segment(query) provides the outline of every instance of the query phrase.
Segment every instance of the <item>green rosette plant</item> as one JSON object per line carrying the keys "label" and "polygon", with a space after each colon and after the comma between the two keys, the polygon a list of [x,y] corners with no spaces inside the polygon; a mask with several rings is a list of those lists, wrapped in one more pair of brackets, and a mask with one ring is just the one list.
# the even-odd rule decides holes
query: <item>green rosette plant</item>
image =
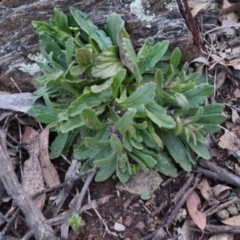
{"label": "green rosette plant", "polygon": [[115,174],[121,182],[126,182],[136,169],[140,168],[146,171],[154,169],[168,176],[176,176],[179,168],[189,171],[196,162],[196,155],[205,159],[209,159],[209,153],[206,147],[206,134],[213,133],[219,131],[219,126],[226,118],[222,113],[224,105],[216,104],[203,105],[213,91],[213,87],[196,74],[187,75],[188,63],[179,68],[181,53],[177,47],[171,54],[167,51],[169,42],[165,41],[155,43],[148,39],[136,53],[129,36],[124,27],[124,22],[118,14],[113,13],[107,18],[104,30],[99,28],[82,12],[72,7],[68,16],[56,9],[54,18],[47,23],[40,21],[32,21],[33,25],[39,35],[41,52],[47,61],[38,63],[43,73],[37,80],[41,87],[34,92],[35,100],[43,97],[45,104],[41,105],[36,102],[29,114],[58,133],[51,146],[50,158],[55,158],[72,150],[75,158],[83,162],[81,171],[85,171],[93,164],[99,167],[95,180],[103,181]]}

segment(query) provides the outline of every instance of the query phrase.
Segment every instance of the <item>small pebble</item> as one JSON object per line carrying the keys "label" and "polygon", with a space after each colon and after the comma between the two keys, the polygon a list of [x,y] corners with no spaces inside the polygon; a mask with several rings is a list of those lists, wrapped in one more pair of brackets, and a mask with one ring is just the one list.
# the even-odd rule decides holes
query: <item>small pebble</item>
{"label": "small pebble", "polygon": [[186,219],[187,215],[187,212],[185,208],[181,208],[179,211],[178,216],[177,214],[176,221],[177,221],[181,222]]}
{"label": "small pebble", "polygon": [[127,216],[124,221],[125,222],[123,222],[125,226],[129,227],[132,223],[133,219],[131,216]]}
{"label": "small pebble", "polygon": [[221,210],[216,213],[217,217],[221,220],[225,220],[229,218],[229,212],[225,209],[223,209]]}
{"label": "small pebble", "polygon": [[135,208],[140,207],[140,204],[138,203],[134,203],[132,206]]}
{"label": "small pebble", "polygon": [[154,223],[150,223],[149,226],[149,228],[152,232],[152,229],[155,229],[156,227]]}
{"label": "small pebble", "polygon": [[116,213],[112,216],[116,219],[117,219],[119,215],[120,214]]}
{"label": "small pebble", "polygon": [[145,227],[145,223],[143,221],[139,221],[135,226],[135,228],[136,228],[143,232]]}
{"label": "small pebble", "polygon": [[238,215],[238,211],[239,211],[236,205],[232,204],[234,205],[229,206],[227,209],[231,216],[235,216]]}
{"label": "small pebble", "polygon": [[114,226],[114,230],[120,232],[121,231],[125,231],[126,227],[123,225],[117,222],[115,222]]}

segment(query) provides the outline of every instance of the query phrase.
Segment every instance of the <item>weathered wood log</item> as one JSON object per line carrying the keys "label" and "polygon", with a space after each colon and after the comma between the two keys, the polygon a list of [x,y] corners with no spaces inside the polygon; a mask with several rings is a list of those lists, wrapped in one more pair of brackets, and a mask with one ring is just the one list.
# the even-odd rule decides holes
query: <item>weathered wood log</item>
{"label": "weathered wood log", "polygon": [[140,46],[144,40],[150,37],[157,41],[168,39],[171,43],[170,50],[178,46],[182,51],[184,60],[190,60],[197,56],[197,51],[193,43],[192,36],[187,28],[184,20],[180,14],[176,0],[92,0],[84,1],[68,0],[70,1],[56,0],[52,1],[46,0],[1,0],[0,5],[0,90],[7,90],[11,92],[16,92],[18,91],[14,85],[13,79],[22,91],[30,91],[34,90],[34,81],[39,74],[34,72],[34,65],[29,65],[31,69],[27,72],[21,72],[22,64],[33,64],[34,62],[30,60],[32,54],[39,52],[38,45],[38,37],[35,33],[31,23],[32,20],[42,20],[46,21],[53,16],[53,9],[57,8],[65,12],[69,12],[69,7],[73,6],[89,14],[94,23],[98,25],[103,25],[109,13],[114,12],[119,13],[126,22],[126,28],[130,35],[136,48]]}

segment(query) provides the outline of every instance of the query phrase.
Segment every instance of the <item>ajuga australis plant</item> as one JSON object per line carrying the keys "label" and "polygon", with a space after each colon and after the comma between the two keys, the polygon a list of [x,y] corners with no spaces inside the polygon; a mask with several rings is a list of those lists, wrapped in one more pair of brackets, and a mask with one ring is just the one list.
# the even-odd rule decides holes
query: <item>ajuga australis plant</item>
{"label": "ajuga australis plant", "polygon": [[44,99],[45,105],[41,105],[36,102],[29,114],[59,134],[52,143],[50,157],[55,158],[71,150],[75,158],[83,162],[81,171],[85,171],[93,164],[99,167],[95,180],[103,181],[115,174],[122,182],[126,182],[136,169],[154,169],[168,176],[176,176],[179,167],[189,172],[196,161],[196,155],[205,159],[209,159],[209,153],[205,145],[207,141],[204,135],[219,131],[219,126],[225,119],[222,105],[218,104],[203,105],[205,101],[213,92],[213,87],[197,74],[187,75],[188,64],[179,69],[181,53],[177,47],[171,54],[167,52],[169,41],[155,43],[150,40],[146,41],[140,49],[136,52],[124,27],[124,22],[119,15],[113,13],[106,19],[105,29],[99,29],[83,12],[71,7],[70,14],[66,15],[59,10],[55,10],[55,16],[47,23],[40,21],[33,21],[33,25],[39,35],[41,52],[47,61],[38,63],[44,74],[37,79],[41,86],[34,94],[36,101],[39,97]]}

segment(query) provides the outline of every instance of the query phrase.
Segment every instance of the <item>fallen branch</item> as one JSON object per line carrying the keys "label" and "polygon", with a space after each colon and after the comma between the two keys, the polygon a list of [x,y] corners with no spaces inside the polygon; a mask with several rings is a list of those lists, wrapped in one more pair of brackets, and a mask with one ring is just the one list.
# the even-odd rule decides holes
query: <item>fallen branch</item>
{"label": "fallen branch", "polygon": [[228,183],[234,186],[239,187],[240,187],[240,177],[214,164],[209,161],[204,160],[200,160],[200,164],[206,168],[208,168],[208,170],[198,167],[196,171],[214,179],[225,183]]}
{"label": "fallen branch", "polygon": [[204,212],[208,215],[206,216],[210,216],[217,212],[230,206],[233,204],[238,203],[236,202],[240,202],[240,199],[236,197],[235,197],[231,199],[230,200],[220,205],[213,209],[207,210]]}
{"label": "fallen branch", "polygon": [[[186,191],[184,192],[182,196],[176,204],[168,216],[163,226],[165,226],[168,230],[172,223],[175,219],[179,211],[185,203],[187,199],[190,195],[195,189],[197,185],[200,181],[201,180],[200,178],[201,174],[198,174],[196,177],[194,185]],[[182,192],[182,190],[181,188],[179,192]]]}
{"label": "fallen branch", "polygon": [[3,184],[8,194],[14,201],[18,206],[23,213],[24,214],[27,225],[32,229],[37,240],[57,240],[57,239],[52,228],[47,221],[39,209],[35,205],[31,198],[27,195],[18,181],[17,177],[14,171],[9,157],[8,156],[6,144],[6,134],[4,130],[0,130],[0,158],[1,168],[0,177]]}
{"label": "fallen branch", "polygon": [[[161,225],[159,229],[156,230],[152,233],[148,235],[141,239],[141,240],[145,240],[152,239],[152,240],[165,239],[167,236],[167,234],[164,229],[168,230],[172,223],[176,218],[177,215],[179,211],[185,203],[190,194],[192,193],[201,179],[201,174],[197,174],[196,178],[195,179],[194,185],[190,188],[193,178],[193,176],[190,177],[190,178],[179,191],[177,194],[177,199],[178,201],[168,215]],[[175,200],[176,202],[176,197]],[[188,191],[187,189],[188,187]]]}
{"label": "fallen branch", "polygon": [[[240,230],[239,226],[233,226],[219,225],[215,225],[207,224],[205,228],[205,233],[208,234],[224,233],[239,234],[240,234]],[[191,220],[190,223],[190,228],[197,232],[201,232],[202,231],[198,228],[196,228],[196,226]]]}

